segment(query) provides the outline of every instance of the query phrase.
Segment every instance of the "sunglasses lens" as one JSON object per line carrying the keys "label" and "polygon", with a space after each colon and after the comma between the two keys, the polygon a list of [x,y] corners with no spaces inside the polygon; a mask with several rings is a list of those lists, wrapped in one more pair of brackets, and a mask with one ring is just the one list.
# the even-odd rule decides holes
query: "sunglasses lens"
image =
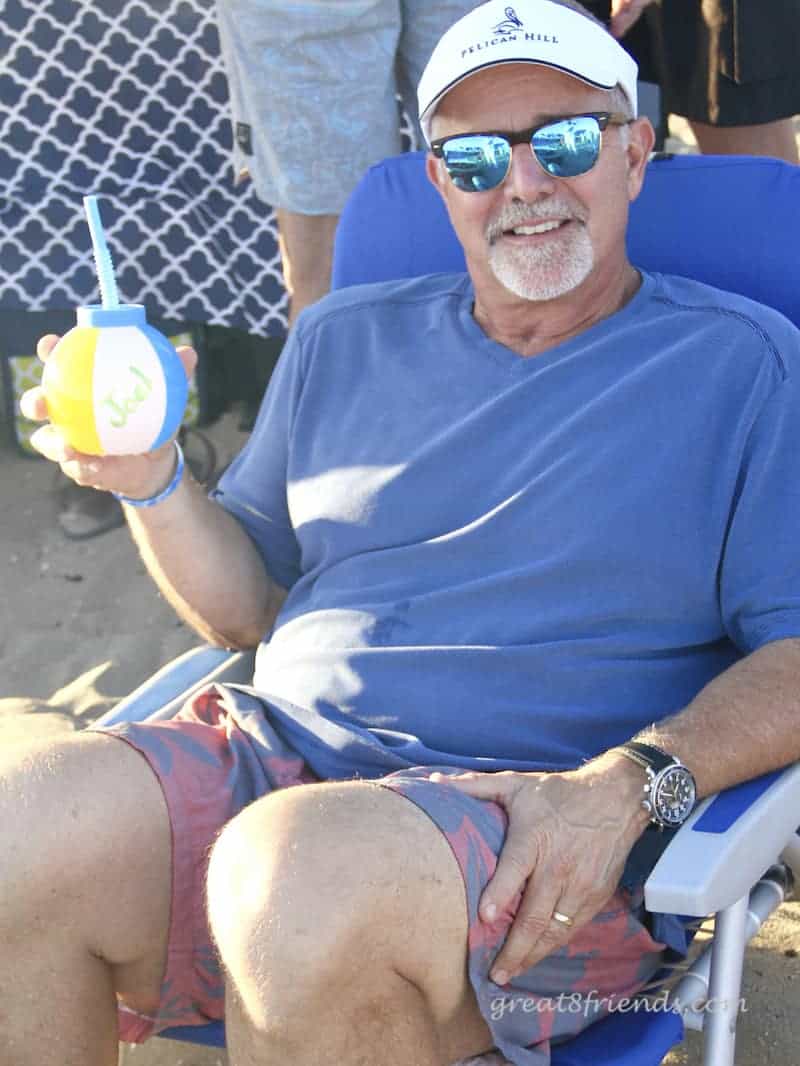
{"label": "sunglasses lens", "polygon": [[448,139],[442,147],[444,163],[450,177],[456,187],[463,191],[485,191],[496,187],[503,181],[508,171],[511,154],[510,146],[504,138],[490,135],[464,135]]}
{"label": "sunglasses lens", "polygon": [[588,115],[560,120],[536,130],[531,142],[535,156],[544,169],[555,177],[574,177],[588,172],[596,163],[599,155],[601,140],[600,128],[596,119]]}

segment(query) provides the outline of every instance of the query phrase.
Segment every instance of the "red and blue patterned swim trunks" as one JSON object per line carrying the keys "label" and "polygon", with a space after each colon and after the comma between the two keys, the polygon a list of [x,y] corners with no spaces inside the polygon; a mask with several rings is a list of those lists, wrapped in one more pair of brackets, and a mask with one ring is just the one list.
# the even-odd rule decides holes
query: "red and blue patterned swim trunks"
{"label": "red and blue patterned swim trunks", "polygon": [[[206,919],[205,878],[210,847],[225,824],[250,803],[272,791],[318,781],[301,757],[284,742],[269,722],[269,705],[244,691],[215,685],[194,697],[173,720],[119,725],[102,730],[122,737],[146,758],[161,783],[171,818],[173,846],[172,910],[167,962],[157,1016],[147,1017],[119,1007],[120,1040],[137,1043],[165,1028],[206,1023],[224,1016],[224,982]],[[548,1066],[551,1041],[572,1037],[606,1014],[614,1000],[636,994],[661,966],[663,944],[654,940],[645,923],[642,884],[619,889],[589,925],[578,930],[567,945],[501,988],[487,977],[513,918],[511,911],[488,926],[478,916],[479,898],[494,870],[506,831],[505,811],[494,803],[478,800],[427,776],[436,766],[395,772],[378,781],[421,807],[445,835],[462,872],[469,909],[468,970],[477,1001],[498,1047],[515,1066]]]}

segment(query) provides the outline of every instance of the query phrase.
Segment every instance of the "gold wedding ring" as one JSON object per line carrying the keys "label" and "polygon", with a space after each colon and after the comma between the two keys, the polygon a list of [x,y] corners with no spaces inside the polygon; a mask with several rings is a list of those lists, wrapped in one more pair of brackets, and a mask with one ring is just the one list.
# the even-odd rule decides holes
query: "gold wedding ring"
{"label": "gold wedding ring", "polygon": [[555,921],[569,928],[574,924],[574,919],[571,917],[557,910],[554,910],[551,917]]}

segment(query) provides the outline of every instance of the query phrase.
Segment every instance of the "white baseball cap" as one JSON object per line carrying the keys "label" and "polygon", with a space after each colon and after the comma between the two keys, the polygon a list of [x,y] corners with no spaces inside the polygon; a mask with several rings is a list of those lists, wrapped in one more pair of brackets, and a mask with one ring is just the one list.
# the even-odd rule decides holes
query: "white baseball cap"
{"label": "white baseball cap", "polygon": [[490,0],[474,9],[451,26],[439,40],[419,81],[418,98],[420,121],[425,138],[430,142],[430,123],[437,106],[445,94],[460,82],[485,68],[504,63],[531,62],[560,70],[598,88],[609,90],[620,84],[629,100],[633,116],[637,114],[637,64],[605,28],[579,12],[549,0],[517,0],[513,6],[502,0]]}

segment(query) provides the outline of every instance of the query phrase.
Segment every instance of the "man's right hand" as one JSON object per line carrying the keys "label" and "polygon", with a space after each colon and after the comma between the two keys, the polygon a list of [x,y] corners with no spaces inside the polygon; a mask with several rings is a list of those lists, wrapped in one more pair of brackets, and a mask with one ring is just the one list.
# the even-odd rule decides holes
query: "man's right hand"
{"label": "man's right hand", "polygon": [[[153,451],[139,455],[107,456],[88,455],[77,451],[70,446],[59,429],[47,421],[48,411],[43,389],[39,385],[25,392],[20,399],[21,413],[30,420],[45,422],[31,437],[31,445],[46,458],[59,464],[65,475],[78,484],[101,490],[112,491],[137,499],[145,499],[157,494],[170,482],[175,466],[175,454],[171,442]],[[59,339],[55,334],[41,337],[37,345],[37,354],[42,361],[46,362]],[[176,350],[189,378],[197,362],[196,352],[189,347],[181,347]]]}
{"label": "man's right hand", "polygon": [[[255,543],[236,518],[188,477],[183,479],[178,490],[159,506],[126,509],[129,527],[147,567],[162,593],[184,621],[209,643],[232,648],[252,648],[272,627],[285,594],[269,576]],[[20,402],[25,417],[46,423],[33,434],[32,443],[41,454],[59,465],[66,475],[79,484],[141,500],[158,495],[169,485],[175,471],[175,451],[171,443],[141,455],[96,456],[79,453],[66,442],[62,433],[50,422],[42,387],[26,391]],[[49,335],[38,341],[37,354],[46,362],[59,338]],[[183,347],[177,350],[188,377],[198,359],[192,348]]]}

